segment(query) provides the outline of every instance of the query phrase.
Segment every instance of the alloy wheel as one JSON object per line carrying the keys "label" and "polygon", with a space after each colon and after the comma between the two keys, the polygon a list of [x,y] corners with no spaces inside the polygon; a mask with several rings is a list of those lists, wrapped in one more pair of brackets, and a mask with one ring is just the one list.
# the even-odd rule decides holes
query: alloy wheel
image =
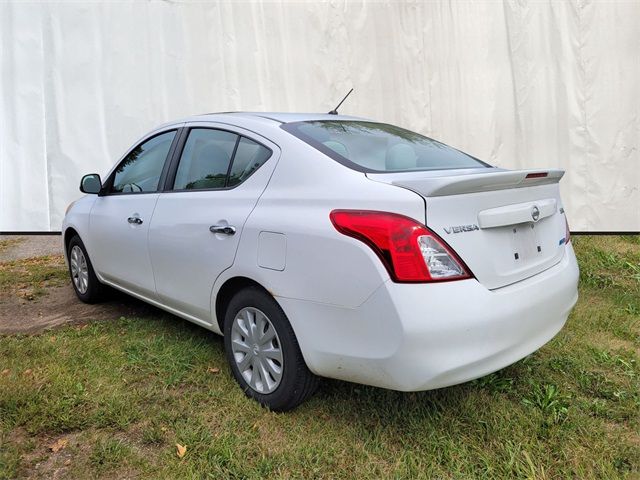
{"label": "alloy wheel", "polygon": [[81,248],[77,244],[71,249],[70,256],[70,269],[73,282],[77,290],[82,294],[87,292],[89,281],[89,273],[86,258]]}

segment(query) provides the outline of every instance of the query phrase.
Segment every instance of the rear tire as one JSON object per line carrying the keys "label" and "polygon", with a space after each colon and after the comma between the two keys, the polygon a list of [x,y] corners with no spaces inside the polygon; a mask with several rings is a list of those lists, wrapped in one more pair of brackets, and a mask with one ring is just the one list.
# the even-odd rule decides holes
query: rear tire
{"label": "rear tire", "polygon": [[67,257],[69,261],[69,271],[73,287],[76,294],[80,300],[86,303],[95,303],[101,301],[104,297],[106,287],[98,280],[85,247],[83,243],[78,235],[74,235],[69,242],[67,249]]}
{"label": "rear tire", "polygon": [[263,290],[257,287],[249,287],[238,292],[230,301],[225,314],[224,329],[224,340],[226,356],[234,377],[246,395],[273,411],[288,411],[298,406],[313,394],[317,386],[318,379],[307,367],[292,328],[286,316],[276,301]]}

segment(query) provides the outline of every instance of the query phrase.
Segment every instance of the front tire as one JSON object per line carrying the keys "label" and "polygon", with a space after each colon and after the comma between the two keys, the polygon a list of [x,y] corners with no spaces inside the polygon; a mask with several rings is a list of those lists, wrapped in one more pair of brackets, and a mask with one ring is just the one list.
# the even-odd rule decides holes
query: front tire
{"label": "front tire", "polygon": [[234,377],[247,396],[273,411],[288,411],[298,406],[314,393],[317,385],[317,378],[307,367],[291,325],[277,302],[263,290],[257,287],[250,287],[240,291],[232,298],[225,313],[224,332],[225,352]]}
{"label": "front tire", "polygon": [[86,303],[95,303],[103,300],[105,287],[98,279],[92,265],[85,247],[83,243],[78,235],[74,235],[69,242],[67,253],[69,264],[69,270],[74,290],[79,299]]}

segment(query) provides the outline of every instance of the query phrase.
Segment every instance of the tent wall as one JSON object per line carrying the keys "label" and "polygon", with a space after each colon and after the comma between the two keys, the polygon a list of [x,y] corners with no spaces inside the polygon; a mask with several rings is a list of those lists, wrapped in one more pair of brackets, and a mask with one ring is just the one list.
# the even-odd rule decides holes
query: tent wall
{"label": "tent wall", "polygon": [[356,90],[340,111],[394,123],[434,137],[496,165],[510,168],[561,167],[568,171],[561,183],[565,205],[573,230],[640,230],[640,1],[547,1],[425,2],[159,2],[0,2],[0,230],[59,230],[66,205],[79,196],[78,185],[82,173],[106,171],[137,138],[159,123],[191,114],[228,110],[327,111],[353,86]]}

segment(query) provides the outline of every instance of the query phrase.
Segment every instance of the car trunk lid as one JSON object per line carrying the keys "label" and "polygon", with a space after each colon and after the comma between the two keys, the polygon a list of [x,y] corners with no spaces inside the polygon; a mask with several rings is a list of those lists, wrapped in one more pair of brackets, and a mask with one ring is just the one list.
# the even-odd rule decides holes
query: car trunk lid
{"label": "car trunk lid", "polygon": [[370,179],[409,189],[424,197],[426,206],[426,224],[454,249],[479,281],[489,289],[496,289],[525,279],[543,271],[558,263],[564,255],[564,241],[566,226],[559,191],[558,183],[564,174],[563,170],[526,170],[510,171],[494,168],[483,168],[430,172],[367,173]]}

